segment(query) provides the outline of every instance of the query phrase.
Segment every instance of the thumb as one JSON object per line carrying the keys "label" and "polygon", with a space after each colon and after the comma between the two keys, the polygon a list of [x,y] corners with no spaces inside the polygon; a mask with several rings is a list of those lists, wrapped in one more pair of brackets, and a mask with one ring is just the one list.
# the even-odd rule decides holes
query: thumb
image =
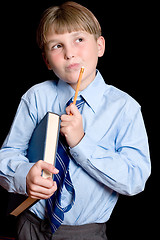
{"label": "thumb", "polygon": [[59,173],[59,170],[54,167],[53,165],[42,160],[39,160],[37,163],[38,166],[36,167],[40,167],[39,168],[41,171],[44,170],[49,172],[53,174],[55,174]]}
{"label": "thumb", "polygon": [[67,115],[75,115],[75,116],[80,114],[78,109],[76,105],[72,103],[66,108],[66,111]]}

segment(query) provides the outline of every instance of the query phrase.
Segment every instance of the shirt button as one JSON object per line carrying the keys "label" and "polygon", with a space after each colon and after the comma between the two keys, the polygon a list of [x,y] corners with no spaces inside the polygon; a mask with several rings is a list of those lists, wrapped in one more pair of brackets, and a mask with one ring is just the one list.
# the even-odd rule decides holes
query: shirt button
{"label": "shirt button", "polygon": [[72,156],[75,158],[79,157],[77,156],[79,155],[75,152],[73,152]]}
{"label": "shirt button", "polygon": [[20,186],[19,188],[19,192],[23,192],[23,188]]}

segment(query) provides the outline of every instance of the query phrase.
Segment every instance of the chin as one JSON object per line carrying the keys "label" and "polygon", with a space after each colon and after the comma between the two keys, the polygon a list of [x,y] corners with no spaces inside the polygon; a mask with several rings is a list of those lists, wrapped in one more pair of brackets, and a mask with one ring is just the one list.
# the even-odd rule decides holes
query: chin
{"label": "chin", "polygon": [[67,80],[64,80],[68,83],[73,84],[77,83],[79,76],[79,72],[74,72],[67,74],[67,76],[63,78]]}

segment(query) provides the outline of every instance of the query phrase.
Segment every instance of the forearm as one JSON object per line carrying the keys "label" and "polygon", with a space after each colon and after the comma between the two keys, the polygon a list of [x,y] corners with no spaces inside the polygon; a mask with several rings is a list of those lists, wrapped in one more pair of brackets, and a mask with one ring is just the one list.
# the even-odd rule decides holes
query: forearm
{"label": "forearm", "polygon": [[8,149],[2,148],[0,154],[0,182],[3,187],[8,191],[11,192],[15,192],[21,194],[26,194],[26,177],[30,169],[33,165],[33,163],[29,163],[28,159],[22,154],[17,150],[12,149]]}
{"label": "forearm", "polygon": [[146,155],[138,149],[127,147],[123,148],[123,151],[116,151],[113,149],[108,149],[103,146],[97,145],[97,143],[88,138],[90,137],[86,135],[82,140],[77,146],[70,150],[71,154],[79,165],[87,171],[89,175],[110,188],[119,193],[127,195],[133,195],[141,192],[144,188],[145,183],[150,173],[150,166],[149,157],[146,151]]}
{"label": "forearm", "polygon": [[6,189],[11,192],[15,192],[23,194],[26,194],[26,176],[33,164],[29,163],[29,161],[26,156],[29,141],[33,131],[36,125],[36,120],[34,116],[37,112],[33,113],[34,108],[30,106],[30,109],[26,102],[22,100],[19,105],[18,109],[13,122],[9,133],[0,151],[0,180],[1,178],[0,184]]}

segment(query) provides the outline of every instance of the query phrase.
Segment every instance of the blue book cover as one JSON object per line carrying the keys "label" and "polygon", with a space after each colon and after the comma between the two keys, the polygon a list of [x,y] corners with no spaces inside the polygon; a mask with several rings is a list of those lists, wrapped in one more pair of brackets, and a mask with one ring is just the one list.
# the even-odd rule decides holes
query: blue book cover
{"label": "blue book cover", "polygon": [[[60,120],[60,119],[59,115],[49,112],[47,112],[47,113],[37,126],[33,132],[32,136],[29,142],[29,147],[27,153],[27,157],[31,163],[36,162],[39,160],[43,160],[54,165],[55,161],[57,146],[59,134]],[[10,193],[9,196],[8,212],[12,215],[17,216],[22,212],[37,202],[38,200],[19,194]],[[52,177],[52,173],[45,171],[44,170],[42,174],[43,178]]]}

